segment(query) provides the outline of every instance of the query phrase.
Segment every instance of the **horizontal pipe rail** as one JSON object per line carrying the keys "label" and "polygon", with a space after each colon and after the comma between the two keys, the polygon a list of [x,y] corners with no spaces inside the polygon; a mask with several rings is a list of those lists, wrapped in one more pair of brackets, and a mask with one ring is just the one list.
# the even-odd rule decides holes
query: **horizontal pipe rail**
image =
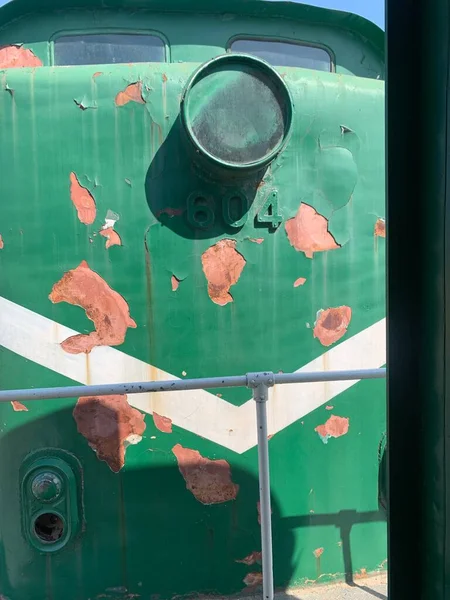
{"label": "horizontal pipe rail", "polygon": [[317,372],[274,373],[263,372],[239,376],[174,380],[109,384],[87,385],[29,389],[7,390],[0,391],[0,402],[42,400],[93,396],[116,395],[125,395],[142,393],[163,392],[234,387],[255,387],[256,383],[264,383],[269,386],[284,384],[378,379],[386,377],[386,368],[379,369],[352,370]]}

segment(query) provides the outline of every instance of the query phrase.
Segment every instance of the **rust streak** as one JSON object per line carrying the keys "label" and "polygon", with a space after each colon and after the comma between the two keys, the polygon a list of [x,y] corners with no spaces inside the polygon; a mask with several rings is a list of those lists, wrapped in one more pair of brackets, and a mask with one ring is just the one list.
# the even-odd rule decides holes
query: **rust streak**
{"label": "rust streak", "polygon": [[115,102],[116,106],[124,106],[130,102],[134,102],[140,104],[145,104],[145,101],[142,96],[142,82],[138,82],[128,85],[124,90],[119,92],[115,98]]}
{"label": "rust streak", "polygon": [[2,237],[0,234],[0,250],[4,248],[4,242]]}
{"label": "rust streak", "polygon": [[335,308],[331,308],[319,311],[313,332],[315,338],[319,339],[322,345],[328,347],[343,337],[346,333],[352,317],[352,311],[350,307],[345,306]]}
{"label": "rust streak", "polygon": [[202,264],[204,273],[208,282],[208,293],[212,301],[218,305],[223,306],[230,302],[233,302],[233,298],[229,291],[231,287],[236,284],[246,264],[244,257],[236,249],[236,240],[225,239],[218,242],[203,253],[202,258]]}
{"label": "rust streak", "polygon": [[155,412],[153,412],[153,418],[155,426],[158,430],[164,433],[172,433],[172,421],[169,417],[162,416]]}
{"label": "rust streak", "polygon": [[34,67],[42,67],[43,63],[31,50],[19,45],[0,46],[0,69],[11,68]]}
{"label": "rust streak", "polygon": [[318,548],[314,550],[313,553],[316,558],[320,558],[322,555],[324,551],[324,548]]}
{"label": "rust streak", "polygon": [[124,466],[127,445],[139,443],[146,428],[143,414],[129,405],[126,395],[113,395],[99,397],[87,397],[79,398],[73,412],[73,416],[77,424],[78,432],[86,438],[90,446],[96,453],[100,461],[106,462],[112,471],[116,473]]}
{"label": "rust streak", "polygon": [[129,307],[124,298],[110,287],[96,272],[92,271],[86,261],[82,261],[78,267],[65,273],[61,280],[55,284],[49,297],[53,303],[66,302],[84,309],[88,318],[94,323],[95,331],[88,334],[80,334],[70,337],[62,342],[61,346],[67,353],[78,354],[83,352],[88,353],[96,346],[116,346],[123,343],[128,328],[136,328],[136,323],[130,316]]}
{"label": "rust streak", "polygon": [[112,227],[108,227],[108,228],[100,230],[99,233],[101,236],[106,238],[106,242],[105,246],[107,250],[108,249],[113,246],[122,246],[122,242],[119,235]]}
{"label": "rust streak", "polygon": [[70,197],[77,211],[78,217],[81,223],[88,225],[92,224],[95,220],[96,216],[96,204],[93,196],[87,189],[80,185],[77,175],[72,171],[70,174]]}
{"label": "rust streak", "polygon": [[385,238],[386,236],[386,231],[385,220],[381,218],[378,218],[375,224],[374,233],[375,236]]}
{"label": "rust streak", "polygon": [[296,288],[300,286],[303,286],[306,282],[306,278],[301,277],[296,280],[295,281],[293,285],[295,289]]}
{"label": "rust streak", "polygon": [[246,564],[244,565],[250,566],[254,564],[260,564],[262,559],[262,553],[258,551],[253,551],[253,552],[244,558],[240,560],[235,560],[236,563]]}
{"label": "rust streak", "polygon": [[17,401],[12,401],[11,404],[15,412],[28,412],[28,408],[23,404]]}
{"label": "rust streak", "polygon": [[321,252],[340,248],[331,234],[328,230],[328,222],[326,218],[321,215],[312,207],[306,204],[301,203],[296,216],[286,221],[285,227],[288,238],[292,246],[298,251],[304,252],[306,258],[313,258],[315,252]]}
{"label": "rust streak", "polygon": [[332,415],[326,422],[326,423],[315,428],[315,430],[321,438],[325,445],[331,437],[336,438],[340,437],[348,433],[349,427],[349,418]]}
{"label": "rust streak", "polygon": [[200,503],[207,505],[222,503],[235,499],[239,490],[239,486],[233,483],[231,479],[230,464],[224,460],[210,460],[202,456],[198,451],[182,447],[179,443],[172,448],[178,463],[179,470],[186,482],[186,487]]}

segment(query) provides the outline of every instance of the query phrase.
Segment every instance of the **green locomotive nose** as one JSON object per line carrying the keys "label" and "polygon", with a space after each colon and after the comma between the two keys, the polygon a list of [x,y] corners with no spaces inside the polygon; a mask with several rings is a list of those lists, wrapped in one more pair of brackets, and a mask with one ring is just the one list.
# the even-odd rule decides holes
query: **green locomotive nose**
{"label": "green locomotive nose", "polygon": [[189,138],[198,153],[207,163],[227,169],[239,170],[244,173],[265,167],[282,151],[288,141],[292,120],[293,105],[288,88],[278,73],[266,62],[249,55],[239,54],[227,54],[214,59],[201,66],[190,79],[183,95],[181,110],[182,119]]}

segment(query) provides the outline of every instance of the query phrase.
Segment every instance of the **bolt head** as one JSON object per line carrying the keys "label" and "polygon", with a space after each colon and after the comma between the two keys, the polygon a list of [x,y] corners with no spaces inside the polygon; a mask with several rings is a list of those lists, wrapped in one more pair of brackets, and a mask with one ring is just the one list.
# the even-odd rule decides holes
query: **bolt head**
{"label": "bolt head", "polygon": [[36,499],[42,502],[53,502],[61,496],[63,489],[63,483],[59,475],[49,472],[40,473],[33,478],[31,485],[31,489],[33,494]]}

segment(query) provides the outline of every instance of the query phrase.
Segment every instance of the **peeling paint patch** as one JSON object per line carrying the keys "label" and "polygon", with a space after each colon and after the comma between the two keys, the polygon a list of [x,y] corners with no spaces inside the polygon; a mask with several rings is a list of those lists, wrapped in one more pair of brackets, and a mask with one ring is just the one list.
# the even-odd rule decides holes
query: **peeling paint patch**
{"label": "peeling paint patch", "polygon": [[28,408],[23,404],[17,401],[12,401],[11,404],[15,412],[28,412]]}
{"label": "peeling paint patch", "polygon": [[0,234],[0,250],[4,248],[4,242],[2,237]]}
{"label": "peeling paint patch", "polygon": [[306,282],[306,278],[301,277],[296,280],[295,281],[293,285],[295,289],[296,288],[300,286],[303,286]]}
{"label": "peeling paint patch", "polygon": [[113,472],[118,473],[125,464],[125,452],[128,445],[137,443],[141,440],[146,427],[143,414],[129,405],[126,395],[112,395],[99,397],[87,397],[79,398],[73,412],[73,416],[77,424],[78,432],[86,438],[90,446],[96,453],[100,461],[105,461]]}
{"label": "peeling paint patch", "polygon": [[329,411],[334,409],[334,406],[328,405],[324,408]]}
{"label": "peeling paint patch", "polygon": [[177,291],[181,280],[179,279],[174,275],[172,275],[171,278],[171,284],[172,290],[173,292]]}
{"label": "peeling paint patch", "polygon": [[264,242],[264,238],[248,238],[250,242],[251,242],[255,243],[259,245],[263,243]]}
{"label": "peeling paint patch", "polygon": [[218,305],[223,306],[234,300],[229,291],[232,286],[236,284],[246,264],[244,257],[236,249],[236,240],[225,239],[218,242],[203,253],[202,258],[202,264],[204,273],[208,282],[208,293],[212,301]]}
{"label": "peeling paint patch", "polygon": [[386,237],[386,233],[385,220],[381,218],[378,218],[375,224],[374,233],[375,236],[384,238]]}
{"label": "peeling paint patch", "polygon": [[106,242],[105,246],[107,250],[108,249],[113,246],[122,246],[122,242],[119,234],[112,228],[110,227],[105,229],[100,230],[99,233],[101,236],[106,238]]}
{"label": "peeling paint patch", "polygon": [[244,558],[239,560],[235,560],[236,563],[239,563],[244,564],[248,566],[255,564],[261,564],[262,556],[262,552],[257,551],[253,551],[253,552]]}
{"label": "peeling paint patch", "polygon": [[313,553],[316,558],[320,558],[324,552],[324,548],[318,548],[314,550]]}
{"label": "peeling paint patch", "polygon": [[328,347],[343,337],[346,333],[352,317],[352,311],[350,307],[345,306],[335,308],[331,308],[324,310],[320,310],[317,314],[315,325],[313,332],[315,338],[319,339],[322,345]]}
{"label": "peeling paint patch", "polygon": [[142,82],[137,82],[129,85],[124,90],[119,92],[115,98],[115,102],[116,106],[124,106],[130,102],[134,102],[140,104],[145,104],[142,94]]}
{"label": "peeling paint patch", "polygon": [[88,102],[84,99],[80,100],[75,99],[74,97],[74,102],[79,109],[80,107],[80,110],[84,111],[88,109],[97,109],[98,107],[93,102],[92,104]]}
{"label": "peeling paint patch", "polygon": [[231,479],[230,464],[224,460],[210,460],[202,456],[198,451],[182,447],[179,443],[172,448],[178,463],[179,470],[186,482],[186,488],[191,491],[195,498],[203,504],[208,505],[227,502],[235,499],[239,490],[239,486],[233,483]]}
{"label": "peeling paint patch", "polygon": [[286,221],[285,226],[286,232],[290,243],[296,250],[304,253],[307,258],[313,258],[315,252],[320,252],[341,248],[332,235],[328,230],[328,222],[326,218],[321,215],[311,206],[304,203],[301,203],[296,216]]}
{"label": "peeling paint patch", "polygon": [[261,585],[263,581],[263,577],[262,573],[256,572],[252,573],[248,573],[243,580],[244,584],[249,587],[255,587]]}
{"label": "peeling paint patch", "polygon": [[183,215],[185,209],[179,208],[166,207],[161,209],[156,213],[156,217],[158,218],[162,215],[167,215],[171,218],[175,216],[179,216]]}
{"label": "peeling paint patch", "polygon": [[96,205],[95,200],[91,193],[79,183],[77,176],[74,172],[70,172],[70,197],[77,211],[78,217],[81,223],[88,225],[92,224],[95,220],[96,216]]}
{"label": "peeling paint patch", "polygon": [[95,331],[88,334],[80,334],[67,338],[61,345],[66,352],[74,354],[89,353],[95,346],[117,346],[124,342],[128,328],[137,328],[136,322],[130,317],[128,304],[123,297],[112,289],[96,272],[92,271],[86,261],[82,261],[78,267],[65,273],[61,280],[54,285],[49,298],[53,303],[66,302],[84,309],[88,318],[94,323]]}
{"label": "peeling paint patch", "polygon": [[33,67],[42,67],[43,63],[31,50],[19,45],[0,46],[0,69],[10,68]]}
{"label": "peeling paint patch", "polygon": [[349,418],[332,415],[326,422],[326,423],[315,428],[315,430],[318,434],[322,440],[325,445],[328,441],[331,437],[336,438],[340,437],[348,433],[349,427]]}
{"label": "peeling paint patch", "polygon": [[94,78],[92,79],[94,79],[104,74],[102,73],[104,72],[95,72],[92,77]]}
{"label": "peeling paint patch", "polygon": [[172,421],[169,417],[162,416],[155,412],[153,412],[153,417],[154,423],[157,429],[160,431],[164,433],[172,433]]}

